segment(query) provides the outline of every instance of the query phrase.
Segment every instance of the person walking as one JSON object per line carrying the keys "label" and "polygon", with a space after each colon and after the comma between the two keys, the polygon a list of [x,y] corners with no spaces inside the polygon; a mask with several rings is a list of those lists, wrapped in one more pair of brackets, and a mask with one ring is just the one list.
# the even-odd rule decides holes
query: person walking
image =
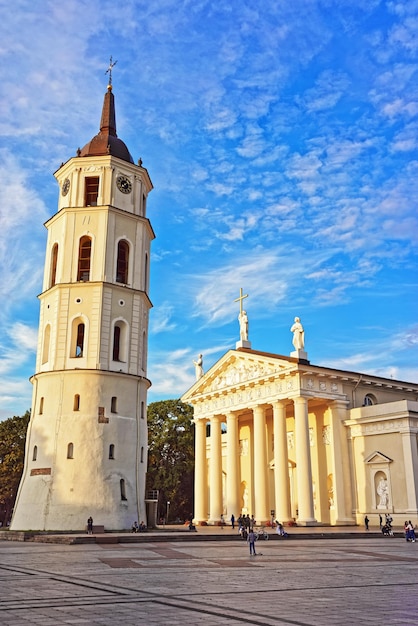
{"label": "person walking", "polygon": [[221,524],[221,528],[223,531],[224,525],[224,516],[225,515],[221,514],[221,519],[220,517]]}
{"label": "person walking", "polygon": [[87,521],[87,534],[93,535],[93,518],[90,516]]}
{"label": "person walking", "polygon": [[365,525],[365,528],[367,532],[369,529],[369,519],[366,514],[364,521]]}
{"label": "person walking", "polygon": [[253,528],[250,528],[250,530],[248,534],[247,541],[249,544],[250,556],[252,555],[256,555],[255,546],[255,534]]}
{"label": "person walking", "polygon": [[235,526],[235,518],[234,514],[232,514],[230,519],[231,521],[232,530],[234,530]]}

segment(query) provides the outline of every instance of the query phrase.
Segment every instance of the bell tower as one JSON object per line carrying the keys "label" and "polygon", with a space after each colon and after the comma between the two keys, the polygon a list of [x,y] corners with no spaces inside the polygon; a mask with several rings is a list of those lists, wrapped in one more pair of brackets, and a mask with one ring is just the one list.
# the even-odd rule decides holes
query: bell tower
{"label": "bell tower", "polygon": [[57,212],[45,223],[48,233],[43,288],[40,297],[40,319],[36,366],[36,372],[31,379],[33,386],[32,412],[27,435],[25,464],[11,526],[15,530],[83,530],[90,515],[95,523],[111,530],[127,529],[136,520],[146,520],[144,488],[147,462],[147,435],[146,402],[150,382],[147,378],[147,348],[149,311],[152,305],[148,297],[150,248],[154,234],[146,213],[147,196],[152,189],[151,180],[141,160],[135,165],[126,145],[117,135],[114,97],[110,80],[104,100],[99,133],[54,173],[60,188]]}

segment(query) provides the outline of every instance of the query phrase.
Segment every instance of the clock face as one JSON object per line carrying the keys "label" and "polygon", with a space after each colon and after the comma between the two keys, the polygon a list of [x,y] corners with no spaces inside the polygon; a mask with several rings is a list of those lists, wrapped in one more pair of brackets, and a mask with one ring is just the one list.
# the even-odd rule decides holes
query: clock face
{"label": "clock face", "polygon": [[121,175],[117,177],[116,182],[118,189],[123,193],[128,194],[132,191],[132,185],[131,181],[125,176]]}
{"label": "clock face", "polygon": [[67,195],[70,188],[70,180],[67,178],[66,178],[63,183],[62,188],[62,195],[65,196]]}

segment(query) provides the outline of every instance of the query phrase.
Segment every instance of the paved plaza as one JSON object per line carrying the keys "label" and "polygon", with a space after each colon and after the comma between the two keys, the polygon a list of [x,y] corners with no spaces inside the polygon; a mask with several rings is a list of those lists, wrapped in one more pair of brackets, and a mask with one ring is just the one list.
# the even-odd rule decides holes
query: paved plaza
{"label": "paved plaza", "polygon": [[98,543],[75,545],[0,541],[0,625],[7,626],[88,624],[95,625],[195,625],[246,624],[261,625],[321,626],[418,624],[418,543],[406,543],[401,535],[389,539],[379,536],[325,539],[296,537],[257,542],[258,555],[250,557],[247,544],[230,532],[230,539],[194,535],[194,540],[156,542],[150,534],[145,543]]}

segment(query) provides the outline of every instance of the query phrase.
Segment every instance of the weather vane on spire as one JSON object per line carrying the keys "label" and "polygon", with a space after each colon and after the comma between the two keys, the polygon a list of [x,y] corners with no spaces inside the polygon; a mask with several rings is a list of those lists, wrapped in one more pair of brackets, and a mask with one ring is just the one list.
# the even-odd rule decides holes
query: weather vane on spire
{"label": "weather vane on spire", "polygon": [[109,74],[108,88],[112,89],[112,71],[113,67],[117,64],[117,60],[113,62],[113,58],[111,55],[108,68],[105,73],[106,74],[104,75]]}

